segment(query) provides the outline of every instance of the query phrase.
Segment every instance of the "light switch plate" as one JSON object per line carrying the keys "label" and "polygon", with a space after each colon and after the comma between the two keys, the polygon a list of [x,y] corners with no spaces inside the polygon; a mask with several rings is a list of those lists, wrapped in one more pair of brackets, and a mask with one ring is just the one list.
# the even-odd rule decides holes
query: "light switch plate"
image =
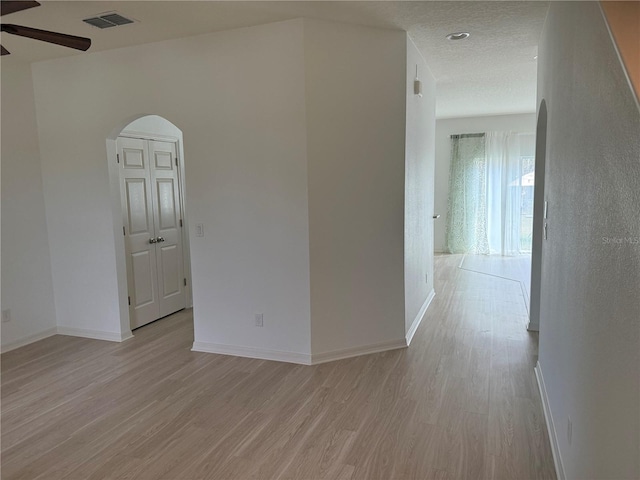
{"label": "light switch plate", "polygon": [[204,227],[203,223],[198,223],[196,224],[195,225],[196,233],[196,237],[204,237]]}

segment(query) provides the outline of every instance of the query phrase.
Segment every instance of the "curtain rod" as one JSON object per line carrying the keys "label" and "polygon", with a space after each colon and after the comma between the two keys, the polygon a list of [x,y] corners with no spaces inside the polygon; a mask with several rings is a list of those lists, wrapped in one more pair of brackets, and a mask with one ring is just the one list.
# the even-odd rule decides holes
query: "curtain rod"
{"label": "curtain rod", "polygon": [[450,136],[450,138],[467,138],[480,137],[484,137],[485,135],[485,133],[474,133],[472,134],[455,134]]}

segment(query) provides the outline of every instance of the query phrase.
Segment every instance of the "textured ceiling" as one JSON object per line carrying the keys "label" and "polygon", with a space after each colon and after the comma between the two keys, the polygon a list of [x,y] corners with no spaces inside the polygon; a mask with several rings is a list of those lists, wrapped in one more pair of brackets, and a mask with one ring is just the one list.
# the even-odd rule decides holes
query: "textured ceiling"
{"label": "textured ceiling", "polygon": [[[426,59],[438,83],[437,117],[447,117],[527,112],[535,112],[537,45],[549,3],[541,1],[468,1],[416,1],[404,2],[382,1],[286,1],[282,2],[262,1],[249,2],[239,1],[48,1],[39,7],[6,16],[2,21],[93,38],[92,52],[295,18],[303,16],[407,31]],[[71,55],[88,54],[2,33],[2,43],[13,55],[2,58],[2,63],[21,60],[31,62]],[[114,10],[139,22],[102,31],[81,22],[83,18]],[[472,33],[469,39],[455,42],[445,40],[446,33],[465,31]]]}

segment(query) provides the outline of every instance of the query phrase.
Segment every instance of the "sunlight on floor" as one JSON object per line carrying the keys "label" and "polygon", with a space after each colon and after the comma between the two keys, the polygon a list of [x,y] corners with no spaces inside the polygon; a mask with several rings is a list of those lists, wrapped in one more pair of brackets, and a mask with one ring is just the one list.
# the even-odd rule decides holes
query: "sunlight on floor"
{"label": "sunlight on floor", "polygon": [[466,254],[461,262],[460,268],[466,270],[502,278],[515,281],[521,284],[524,302],[529,312],[531,281],[531,255],[508,256],[492,255],[480,255]]}

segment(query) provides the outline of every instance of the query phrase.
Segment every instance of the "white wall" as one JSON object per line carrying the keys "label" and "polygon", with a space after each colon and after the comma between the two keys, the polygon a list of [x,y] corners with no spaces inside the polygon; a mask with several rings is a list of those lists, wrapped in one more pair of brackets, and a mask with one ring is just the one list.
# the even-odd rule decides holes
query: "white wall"
{"label": "white wall", "polygon": [[[539,49],[539,80],[538,101],[546,100],[548,111],[546,198],[548,202],[549,239],[543,244],[539,361],[566,478],[640,478],[640,470],[640,276],[640,113],[608,33],[597,2],[552,2]],[[570,445],[566,433],[569,417],[573,424],[573,439]]]}
{"label": "white wall", "polygon": [[56,317],[53,293],[49,247],[45,218],[45,207],[42,186],[40,150],[38,146],[31,72],[30,66],[19,62],[12,58],[2,57],[2,140],[1,145],[2,191],[2,249],[1,253],[2,297],[2,309],[11,309],[12,322],[2,324],[2,350],[7,349],[40,336],[51,334],[56,325]]}
{"label": "white wall", "polygon": [[[436,91],[435,80],[422,56],[412,41],[407,36],[406,93],[405,203],[404,277],[405,289],[405,333],[410,339],[420,321],[433,294],[434,221],[432,218],[434,210],[435,125],[435,111]],[[422,86],[422,98],[414,94],[414,85],[416,66]]]}
{"label": "white wall", "polygon": [[[431,212],[428,182],[433,169],[434,81],[412,45],[410,69],[407,65],[407,38],[405,32],[302,19],[37,63],[33,71],[58,323],[65,332],[116,339],[127,338],[126,293],[123,287],[124,264],[119,206],[105,145],[129,120],[151,112],[177,125],[184,137],[188,225],[204,223],[205,237],[190,236],[196,350],[220,352],[304,362],[327,360],[337,352],[404,347],[407,328],[405,300],[413,322],[431,289],[432,266],[429,224]],[[418,103],[411,93],[415,63],[422,67],[425,95]],[[407,261],[411,292],[405,299],[405,205],[408,220]],[[411,191],[405,199],[405,142]],[[253,326],[256,313],[264,313],[264,328]]]}
{"label": "white wall", "polygon": [[[82,330],[120,333],[120,310],[116,271],[116,240],[104,139],[125,119],[144,114],[159,114],[179,127],[184,134],[189,224],[204,223],[204,238],[191,237],[192,272],[196,342],[203,348],[222,344],[309,354],[309,273],[305,146],[304,70],[301,20],[297,20],[42,62],[33,65],[36,104],[58,318],[61,325]],[[254,328],[254,313],[264,313],[265,328]]]}
{"label": "white wall", "polygon": [[304,35],[306,80],[311,286],[312,350],[314,355],[362,346],[393,343],[399,345],[404,339],[404,239],[404,185],[406,77],[406,33],[344,24],[305,20]]}
{"label": "white wall", "polygon": [[435,223],[435,252],[444,252],[446,244],[447,207],[449,190],[449,176],[451,156],[451,149],[450,136],[454,134],[471,133],[478,133],[490,131],[535,132],[536,128],[536,113],[524,114],[439,119],[436,123],[436,138],[435,193],[435,213],[442,215]]}

